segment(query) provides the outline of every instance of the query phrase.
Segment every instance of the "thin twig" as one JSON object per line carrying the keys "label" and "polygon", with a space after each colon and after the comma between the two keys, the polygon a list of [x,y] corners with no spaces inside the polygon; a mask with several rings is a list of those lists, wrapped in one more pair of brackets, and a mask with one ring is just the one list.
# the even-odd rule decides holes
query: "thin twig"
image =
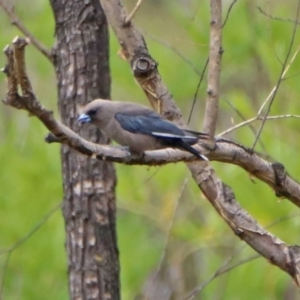
{"label": "thin twig", "polygon": [[[253,260],[252,257],[245,260],[239,262],[232,266],[228,266],[233,259],[243,250],[247,247],[244,244],[243,246],[236,250],[215,272],[213,275],[212,275],[206,280],[201,284],[188,293],[189,294],[182,299],[185,300],[189,300],[194,299],[195,296],[206,286],[213,280],[221,275],[226,273],[235,268]],[[261,257],[259,255],[255,255],[255,258]]]}
{"label": "thin twig", "polygon": [[141,5],[143,0],[138,0],[135,6],[129,15],[126,17],[125,22],[125,26],[128,26],[131,22],[134,16],[138,10]]}
{"label": "thin twig", "polygon": [[18,18],[14,12],[13,7],[8,7],[3,0],[0,0],[0,6],[10,19],[12,24],[16,26],[20,31],[20,32],[24,34],[33,45],[45,56],[51,61],[52,61],[52,56],[50,51],[38,40],[37,40],[25,26]]}
{"label": "thin twig", "polygon": [[[247,125],[255,121],[263,121],[264,119],[264,117],[262,117],[256,116],[238,124],[237,124],[230,128],[218,134],[217,136],[223,136],[231,132]],[[290,118],[295,118],[299,119],[300,117],[300,115],[289,114],[285,115],[268,116],[266,119],[267,120],[274,120]]]}
{"label": "thin twig", "polygon": [[[194,108],[198,95],[200,88],[202,82],[208,65],[209,59],[208,57],[207,59],[203,69],[194,94],[193,101],[188,119],[187,124],[189,124],[191,120]],[[224,28],[228,20],[232,9],[237,0],[233,0],[233,1],[229,7],[224,21],[222,25],[222,28]]]}
{"label": "thin twig", "polygon": [[144,35],[145,35],[153,40],[158,43],[166,47],[172,51],[173,52],[187,64],[197,75],[201,75],[201,73],[193,64],[190,60],[189,60],[182,54],[173,46],[167,43],[163,40],[157,38],[151,35],[144,33]]}
{"label": "thin twig", "polygon": [[[231,102],[226,99],[224,99],[226,102],[236,113],[243,121],[246,121],[247,120],[244,116]],[[256,135],[256,131],[253,125],[250,122],[249,127],[250,129],[254,135]],[[266,149],[262,141],[261,140],[259,141],[261,146],[264,151],[266,150]]]}
{"label": "thin twig", "polygon": [[62,203],[59,203],[44,216],[28,233],[11,246],[5,249],[1,249],[0,251],[0,255],[2,255],[6,253],[10,253],[20,246],[25,242],[36,232],[44,225],[46,221],[50,219],[54,214],[55,213],[62,207]]}
{"label": "thin twig", "polygon": [[[288,65],[288,60],[290,56],[295,39],[297,28],[297,23],[295,23],[293,30],[291,39],[286,57],[284,61],[280,75],[276,85],[273,89],[270,95],[270,101],[268,106],[267,111],[264,116],[264,118],[260,127],[257,134],[252,147],[253,151],[261,134],[268,116],[271,110],[272,105],[277,94],[278,90],[285,75],[294,60],[298,53],[300,48],[300,45],[297,49],[289,64]],[[300,0],[298,2],[296,15],[296,19],[297,21],[299,17],[300,7]]]}
{"label": "thin twig", "polygon": [[[192,299],[211,282],[216,278],[234,269],[252,261],[256,259],[260,258],[260,255],[256,254],[241,260],[240,260],[234,264],[230,265],[229,265],[232,260],[243,250],[248,246],[243,244],[240,248],[235,251],[233,255],[226,260],[214,273],[211,277],[206,280],[201,284],[197,287],[192,290],[183,300],[189,299],[188,300]],[[266,228],[270,228],[277,224],[295,217],[299,217],[299,213],[295,214],[291,214],[287,216],[280,218],[277,220],[266,226]]]}
{"label": "thin twig", "polygon": [[[300,248],[287,244],[260,226],[254,218],[239,205],[231,188],[220,180],[207,162],[187,163],[196,183],[203,193],[234,233],[240,237],[261,255],[290,275],[298,286],[300,281]],[[131,58],[133,72],[147,93],[155,102],[160,100],[164,102],[164,111],[169,119],[181,120],[181,115],[172,98],[161,81],[156,68],[157,65],[149,55],[142,36],[130,26],[125,28],[120,25],[120,17],[127,15],[118,0],[105,1],[101,0],[103,8],[110,22],[113,22],[113,27],[125,50],[127,58]],[[224,139],[219,139],[220,143],[213,149],[212,153],[218,153],[225,144],[236,151],[230,157],[231,164],[238,161],[251,173],[255,170],[255,174],[268,172],[268,176],[263,178],[275,189],[278,196],[290,197],[292,201],[298,202],[297,194],[300,192],[296,189],[292,195],[285,190],[293,186],[286,184],[294,182],[286,174],[284,166],[278,163],[268,164],[257,167],[258,162],[263,163],[264,161],[244,147],[235,144]],[[101,159],[107,158],[106,154],[111,155],[112,148],[107,146],[106,151],[99,156],[94,152],[99,148],[93,144],[85,141],[68,128],[57,122],[50,111],[46,110],[37,100],[33,93],[32,97],[19,97],[18,101],[23,103],[24,108],[39,118],[50,131],[63,142],[83,153]],[[138,76],[140,71],[145,69],[147,65],[147,78]],[[120,160],[126,163],[133,158],[129,153]],[[146,153],[138,160],[145,162]],[[13,101],[8,97],[6,103],[12,105]],[[169,153],[169,150],[163,150],[164,154]],[[126,34],[132,34],[130,40]],[[101,150],[106,149],[102,145]],[[298,189],[299,184],[294,185]]]}
{"label": "thin twig", "polygon": [[[65,144],[85,155],[91,156],[96,159],[109,161],[132,165],[161,165],[169,163],[182,161],[187,162],[193,162],[188,168],[195,168],[195,157],[183,151],[169,149],[153,151],[146,151],[143,155],[131,154],[126,148],[95,144],[87,141],[55,119],[52,112],[43,107],[33,94],[25,98],[20,96],[16,93],[17,89],[17,78],[19,78],[16,73],[13,53],[11,48],[7,46],[4,51],[8,58],[7,72],[6,73],[8,79],[6,104],[16,108],[24,109],[39,119],[51,133],[51,134],[56,137],[54,141]],[[213,149],[205,145],[200,144],[196,146],[198,150],[204,154],[209,156],[210,159],[229,163],[237,165],[244,169],[251,174],[269,185],[275,191],[277,196],[283,196],[291,201],[296,205],[300,207],[300,185],[294,180],[286,174],[283,166],[277,170],[274,165],[260,157],[248,149],[227,139],[221,138],[216,138],[216,143]],[[199,176],[199,170],[193,170],[193,175]],[[212,199],[216,199],[215,195],[211,195]],[[206,191],[214,191],[214,189],[207,189]],[[207,179],[201,182],[208,183]],[[29,82],[28,78],[23,82]]]}
{"label": "thin twig", "polygon": [[192,108],[191,106],[190,113],[188,119],[187,124],[189,124],[191,120],[193,111],[194,111],[194,106],[195,106],[198,95],[198,93],[200,89],[201,84],[203,80],[206,70],[208,65],[209,59],[207,59],[202,71],[200,78],[197,85],[195,93],[193,99]]}
{"label": "thin twig", "polygon": [[183,183],[178,197],[174,207],[169,225],[167,231],[166,236],[166,240],[162,254],[160,260],[158,264],[157,270],[154,275],[153,278],[151,285],[152,285],[152,288],[155,288],[155,283],[159,274],[160,274],[162,267],[164,261],[167,254],[167,249],[170,241],[171,235],[171,233],[173,226],[176,214],[178,210],[180,201],[182,197],[188,181],[188,177],[187,179],[186,177]]}
{"label": "thin twig", "polygon": [[4,299],[3,298],[3,290],[6,276],[8,268],[9,262],[12,252],[9,252],[7,255],[3,268],[3,274],[2,279],[0,285],[0,300]]}
{"label": "thin twig", "polygon": [[229,7],[227,11],[227,13],[225,17],[225,19],[223,23],[222,28],[224,28],[229,18],[231,11],[232,10],[234,5],[237,1],[238,0],[233,0]]}
{"label": "thin twig", "polygon": [[284,22],[290,22],[288,23],[298,24],[299,26],[300,22],[297,20],[299,19],[294,20],[290,19],[286,19],[278,17],[273,16],[265,12],[262,8],[258,6],[257,9],[265,16],[273,20]]}
{"label": "thin twig", "polygon": [[[286,79],[286,77],[285,76],[298,54],[300,50],[300,46],[299,45],[295,52],[290,61],[289,64],[285,65],[284,68],[284,70],[280,77],[280,82]],[[261,106],[257,114],[257,116],[260,116],[265,106],[268,102],[270,100],[272,101],[273,96],[276,91],[277,93],[278,86],[278,82],[273,88],[266,99],[265,100]],[[282,64],[284,65],[284,63]]]}

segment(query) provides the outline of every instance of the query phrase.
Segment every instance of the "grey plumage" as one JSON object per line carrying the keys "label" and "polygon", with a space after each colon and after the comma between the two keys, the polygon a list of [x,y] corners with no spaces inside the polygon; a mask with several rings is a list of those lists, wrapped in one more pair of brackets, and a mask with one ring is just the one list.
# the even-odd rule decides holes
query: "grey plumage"
{"label": "grey plumage", "polygon": [[155,150],[170,147],[185,150],[204,160],[208,159],[192,147],[200,138],[204,139],[208,139],[207,134],[181,129],[174,124],[168,121],[154,111],[144,106],[133,103],[113,101],[98,99],[91,102],[84,107],[78,121],[82,123],[91,123],[100,128],[103,133],[109,138],[124,146],[128,146],[134,152],[143,152],[147,150]]}

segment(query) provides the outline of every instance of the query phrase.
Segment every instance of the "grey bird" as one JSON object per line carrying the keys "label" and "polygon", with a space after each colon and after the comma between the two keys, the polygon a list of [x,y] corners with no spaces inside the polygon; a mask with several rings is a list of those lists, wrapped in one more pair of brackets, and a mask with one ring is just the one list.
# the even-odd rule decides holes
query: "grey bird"
{"label": "grey bird", "polygon": [[98,99],[89,103],[83,108],[77,121],[81,123],[90,123],[96,126],[109,138],[124,146],[128,146],[131,151],[140,153],[149,150],[154,150],[171,147],[187,151],[199,158],[203,160],[209,160],[191,146],[197,143],[199,139],[208,139],[208,135],[203,133],[196,132],[179,128],[173,123],[165,119],[159,114],[147,107],[133,103],[127,102],[122,102]]}

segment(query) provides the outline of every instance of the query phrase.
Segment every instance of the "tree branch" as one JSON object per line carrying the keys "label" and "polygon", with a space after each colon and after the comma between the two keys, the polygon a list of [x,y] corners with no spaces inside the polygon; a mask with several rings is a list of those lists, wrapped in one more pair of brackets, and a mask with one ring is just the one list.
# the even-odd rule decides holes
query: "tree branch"
{"label": "tree branch", "polygon": [[[51,132],[56,137],[56,141],[67,144],[81,153],[100,159],[104,159],[129,164],[145,164],[152,165],[183,160],[190,161],[195,158],[185,152],[170,150],[150,151],[141,156],[131,156],[129,152],[123,148],[97,145],[84,140],[71,130],[53,118],[53,113],[42,106],[31,91],[31,86],[25,70],[25,64],[15,61],[18,59],[22,62],[25,43],[20,39],[15,39],[13,45],[14,48],[6,47],[5,52],[8,58],[8,64],[5,69],[8,79],[8,90],[5,103],[14,107],[25,109],[33,115],[37,116],[41,121]],[[201,187],[203,191],[209,200],[235,233],[239,236],[258,252],[283,270],[289,273],[298,285],[299,279],[299,274],[298,267],[300,252],[297,247],[287,245],[260,227],[237,203],[231,190],[217,178],[212,168],[204,162],[199,163],[189,163],[189,167],[197,184]],[[221,140],[216,142],[216,148],[211,152],[211,156],[216,155],[228,147],[233,150],[231,156],[228,152],[228,157],[224,156],[223,161],[230,160],[234,162],[241,160],[249,167],[246,163],[247,159],[260,160],[256,155],[252,154],[245,148],[229,142],[225,140]],[[283,174],[276,176],[274,170],[271,176],[265,178],[271,181],[273,176],[273,181],[275,185],[289,182]],[[19,96],[16,92],[16,84],[21,84],[22,81],[22,88],[23,96]],[[205,144],[202,149],[208,151]],[[200,164],[203,168],[198,168]],[[20,70],[23,66],[24,70]],[[270,172],[270,164],[268,170]]]}
{"label": "tree branch", "polygon": [[15,14],[13,10],[13,7],[9,7],[5,4],[3,0],[0,0],[0,6],[10,19],[12,24],[16,26],[20,31],[20,32],[24,34],[33,45],[46,57],[51,61],[52,61],[52,57],[51,53],[45,46],[41,44],[39,40],[36,39],[24,25],[18,18]]}
{"label": "tree branch", "polygon": [[135,78],[140,85],[147,96],[152,106],[163,115],[170,120],[175,122],[179,125],[183,126],[184,122],[180,112],[163,82],[157,69],[157,62],[149,55],[147,47],[143,37],[135,27],[132,22],[128,25],[126,23],[126,19],[128,15],[120,0],[105,1],[107,0],[100,0],[102,6],[110,24],[119,42],[123,56],[129,61]]}
{"label": "tree branch", "polygon": [[[127,15],[120,0],[109,0],[111,1],[100,0],[101,4],[122,48],[124,55],[130,63],[135,77],[147,95],[150,101],[154,107],[159,107],[161,112],[168,118],[182,125],[185,124],[179,111],[166,87],[162,82],[155,62],[150,56],[143,38],[132,23],[127,27],[123,26]],[[248,216],[246,212],[241,209],[235,210],[236,203],[232,191],[216,177],[213,169],[206,163],[187,163],[187,164],[197,184],[218,212],[235,232],[237,228],[244,224],[250,225],[257,229],[255,220]],[[266,247],[260,237],[264,237],[268,236],[267,240],[277,242],[271,235],[263,233],[263,235],[257,234],[253,235],[251,230],[242,230],[243,234],[238,235],[259,253],[268,259],[273,258],[270,261],[291,275],[297,284],[299,284],[299,276],[298,263],[297,259],[291,264],[294,266],[292,271],[281,259],[284,255],[287,260],[285,261],[289,264],[291,258],[286,256],[287,251],[281,252],[283,248],[277,247],[276,248]],[[240,217],[239,220],[233,219],[231,222],[229,217],[232,211],[236,211]],[[221,9],[220,0],[212,0],[212,4],[214,3],[219,4],[218,8]],[[216,87],[216,91],[219,92],[218,81],[215,81]],[[210,127],[210,133],[214,132],[213,127]],[[139,60],[140,57],[148,59],[143,60]],[[215,74],[219,75],[218,68]],[[221,55],[219,47],[219,56]],[[260,227],[256,233],[261,230]],[[213,6],[212,9],[217,9]]]}
{"label": "tree branch", "polygon": [[[259,112],[260,115],[260,113],[265,104],[269,97],[269,102],[266,113],[265,114],[262,122],[259,129],[252,146],[253,151],[261,134],[268,116],[270,112],[275,98],[286,73],[297,55],[299,50],[300,50],[300,47],[297,49],[289,64],[288,65],[288,60],[292,51],[292,48],[294,44],[298,25],[299,24],[295,23],[293,29],[292,36],[289,44],[288,51],[283,64],[281,72],[276,85],[273,89],[265,102]],[[300,12],[300,0],[298,0],[297,8],[296,13],[296,20],[298,20]]]}
{"label": "tree branch", "polygon": [[207,133],[212,137],[214,136],[216,128],[218,117],[219,105],[220,83],[221,64],[222,48],[222,0],[211,0],[210,3],[211,18],[210,43],[210,50],[208,66],[208,79],[207,96],[205,112],[204,120],[203,125],[203,131]]}

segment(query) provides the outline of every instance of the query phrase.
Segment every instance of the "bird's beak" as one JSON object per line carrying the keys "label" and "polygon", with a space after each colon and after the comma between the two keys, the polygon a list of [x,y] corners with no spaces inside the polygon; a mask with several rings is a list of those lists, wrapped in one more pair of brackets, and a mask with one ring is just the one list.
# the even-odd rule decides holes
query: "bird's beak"
{"label": "bird's beak", "polygon": [[77,122],[82,123],[87,123],[91,122],[91,117],[89,115],[85,114],[81,114],[77,120]]}

